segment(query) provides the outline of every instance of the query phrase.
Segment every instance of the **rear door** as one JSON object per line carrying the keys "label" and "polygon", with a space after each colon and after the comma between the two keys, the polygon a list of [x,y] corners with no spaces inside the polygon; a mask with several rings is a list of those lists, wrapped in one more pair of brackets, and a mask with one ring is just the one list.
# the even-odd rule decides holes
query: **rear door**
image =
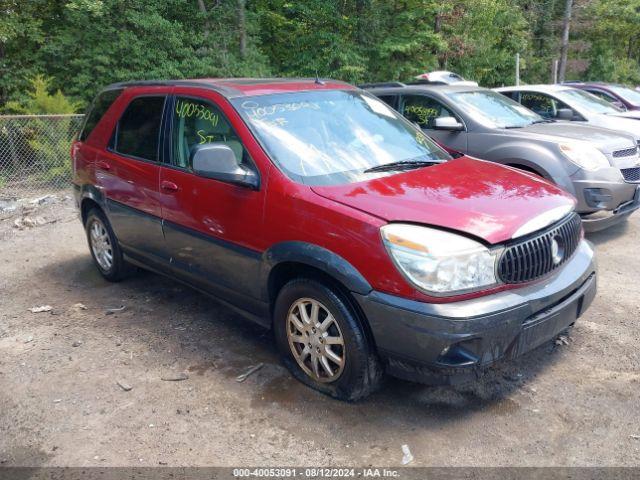
{"label": "rear door", "polygon": [[139,93],[134,89],[126,91],[121,99],[121,113],[106,150],[100,153],[96,159],[96,182],[105,194],[109,219],[120,244],[127,254],[136,257],[158,260],[166,256],[165,246],[162,232],[159,193],[161,126],[168,92],[158,91]]}
{"label": "rear door", "polygon": [[467,149],[468,136],[466,130],[458,131],[436,130],[434,127],[435,119],[439,117],[454,117],[459,122],[464,124],[461,118],[455,114],[452,110],[434,98],[426,95],[413,95],[403,95],[400,103],[401,113],[409,120],[415,123],[429,136],[448,150],[453,152],[466,153]]}
{"label": "rear door", "polygon": [[184,93],[180,94],[181,88],[177,87],[172,102],[170,121],[169,161],[160,170],[160,192],[164,232],[175,273],[186,277],[187,281],[197,284],[231,302],[251,311],[251,301],[260,295],[259,271],[261,263],[261,252],[255,247],[262,235],[265,194],[264,175],[261,175],[263,184],[259,190],[198,176],[193,173],[190,154],[194,146],[212,142],[221,142],[230,147],[239,161],[258,170],[245,146],[247,142],[238,133],[228,116],[235,115],[237,123],[241,120],[224,100]]}

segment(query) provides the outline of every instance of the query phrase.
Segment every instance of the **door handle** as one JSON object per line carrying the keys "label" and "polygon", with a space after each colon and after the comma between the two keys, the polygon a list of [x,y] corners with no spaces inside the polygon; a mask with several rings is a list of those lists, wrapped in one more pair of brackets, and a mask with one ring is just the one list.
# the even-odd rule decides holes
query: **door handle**
{"label": "door handle", "polygon": [[178,191],[179,188],[178,185],[173,182],[165,180],[161,182],[161,189],[167,191]]}
{"label": "door handle", "polygon": [[105,170],[109,170],[111,169],[111,165],[108,163],[104,161],[98,161],[96,166],[100,169]]}

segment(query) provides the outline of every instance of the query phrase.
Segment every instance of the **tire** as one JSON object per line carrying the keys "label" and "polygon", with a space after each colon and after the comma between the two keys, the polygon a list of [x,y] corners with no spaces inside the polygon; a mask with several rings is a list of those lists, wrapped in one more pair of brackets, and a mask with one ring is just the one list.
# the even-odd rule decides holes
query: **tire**
{"label": "tire", "polygon": [[96,266],[101,275],[107,280],[113,282],[121,281],[135,271],[134,267],[126,262],[123,258],[122,252],[112,228],[104,213],[100,209],[94,208],[88,212],[85,224],[85,229],[90,251]]}
{"label": "tire", "polygon": [[[308,278],[299,278],[289,282],[280,291],[277,297],[274,310],[274,334],[283,362],[296,379],[316,390],[338,399],[348,401],[356,401],[366,397],[379,388],[383,376],[381,367],[376,354],[366,337],[358,317],[347,301],[335,291],[320,281]],[[314,318],[314,304],[318,321],[306,321],[302,309],[306,312],[306,319]],[[290,320],[291,314],[297,321]],[[334,376],[328,375],[331,370]],[[340,365],[336,359],[342,360]],[[314,371],[314,363],[318,369]]]}

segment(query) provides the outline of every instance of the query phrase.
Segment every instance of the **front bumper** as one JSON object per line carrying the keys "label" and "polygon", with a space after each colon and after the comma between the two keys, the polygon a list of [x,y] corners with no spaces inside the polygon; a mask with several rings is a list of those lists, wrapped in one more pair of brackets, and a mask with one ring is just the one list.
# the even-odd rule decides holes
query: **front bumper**
{"label": "front bumper", "polygon": [[525,287],[465,301],[442,304],[429,304],[405,299],[378,292],[355,296],[369,322],[379,354],[386,360],[388,373],[405,379],[433,384],[452,384],[479,376],[484,368],[503,358],[514,358],[552,339],[575,322],[592,302],[596,292],[596,270],[592,246],[583,240],[577,251],[561,270],[546,280]]}
{"label": "front bumper", "polygon": [[576,210],[582,217],[585,231],[590,232],[601,230],[609,227],[623,220],[640,207],[640,197],[638,193],[640,186],[636,183],[626,183],[618,168],[612,167],[593,172],[578,170],[571,178],[572,183],[578,203]]}

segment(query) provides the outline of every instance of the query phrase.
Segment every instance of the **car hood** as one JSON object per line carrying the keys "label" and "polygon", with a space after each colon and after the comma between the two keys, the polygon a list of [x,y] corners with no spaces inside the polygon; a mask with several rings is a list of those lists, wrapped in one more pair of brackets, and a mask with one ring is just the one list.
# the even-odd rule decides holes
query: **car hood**
{"label": "car hood", "polygon": [[635,140],[633,136],[619,131],[593,126],[572,123],[556,122],[551,123],[546,123],[534,124],[521,129],[513,130],[526,134],[533,134],[537,138],[557,142],[562,141],[563,138],[576,140],[588,141],[605,153],[611,153],[615,151],[635,146]]}
{"label": "car hood", "polygon": [[321,196],[375,216],[389,222],[410,222],[456,230],[482,239],[493,244],[502,242],[512,238],[517,230],[532,219],[555,208],[564,207],[569,208],[576,204],[574,199],[553,185],[534,175],[523,173],[511,168],[484,161],[463,157],[441,164],[351,184],[335,186],[312,186],[313,191]]}
{"label": "car hood", "polygon": [[593,125],[627,133],[633,136],[636,141],[640,141],[640,123],[637,119],[631,118],[627,118],[615,115],[608,115],[600,114],[589,118],[589,122]]}
{"label": "car hood", "polygon": [[624,118],[629,118],[637,120],[640,120],[640,110],[628,110],[628,111],[617,113],[611,116],[616,116]]}

